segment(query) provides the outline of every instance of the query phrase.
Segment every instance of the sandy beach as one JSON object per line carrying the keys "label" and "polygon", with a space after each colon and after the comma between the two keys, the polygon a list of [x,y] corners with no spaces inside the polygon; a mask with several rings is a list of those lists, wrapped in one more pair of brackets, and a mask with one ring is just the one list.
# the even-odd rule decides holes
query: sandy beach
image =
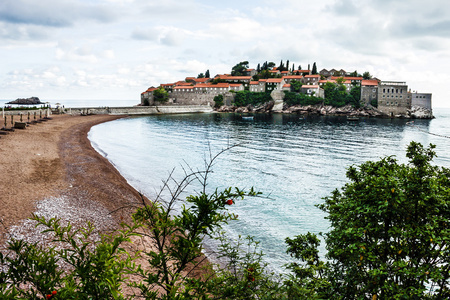
{"label": "sandy beach", "polygon": [[91,221],[99,229],[103,231],[116,228],[120,221],[129,216],[131,209],[120,209],[128,206],[132,203],[140,202],[140,196],[107,160],[94,150],[87,137],[88,130],[94,125],[119,118],[118,116],[100,115],[82,116],[60,115],[54,115],[51,120],[34,125],[30,125],[24,130],[17,129],[7,135],[1,135],[0,142],[0,218],[3,224],[1,229],[2,241],[5,241],[5,233],[16,235],[27,235],[27,220],[33,213],[40,211],[41,215],[66,219],[73,223]]}

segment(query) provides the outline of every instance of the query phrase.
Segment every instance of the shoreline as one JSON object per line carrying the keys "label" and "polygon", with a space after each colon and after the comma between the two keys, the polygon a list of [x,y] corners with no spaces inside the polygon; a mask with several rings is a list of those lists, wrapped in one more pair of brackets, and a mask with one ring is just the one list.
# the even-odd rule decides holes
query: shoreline
{"label": "shoreline", "polygon": [[[55,115],[52,119],[42,123],[28,126],[25,130],[17,130],[7,135],[1,136],[0,143],[0,219],[2,223],[2,245],[6,240],[11,229],[22,231],[28,231],[25,225],[31,215],[39,210],[49,218],[54,217],[83,226],[89,220],[101,231],[115,230],[122,221],[129,220],[133,204],[141,203],[140,195],[113,166],[110,162],[93,148],[88,138],[87,134],[92,126],[125,117],[105,115],[81,116]],[[104,221],[105,213],[109,221],[107,227]],[[19,235],[27,236],[26,232]]]}

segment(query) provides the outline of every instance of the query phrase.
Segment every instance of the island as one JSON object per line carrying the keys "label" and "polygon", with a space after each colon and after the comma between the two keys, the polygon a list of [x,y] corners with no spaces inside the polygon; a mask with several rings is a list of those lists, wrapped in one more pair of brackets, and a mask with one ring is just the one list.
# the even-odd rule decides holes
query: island
{"label": "island", "polygon": [[19,98],[13,101],[11,101],[5,104],[27,105],[33,105],[46,104],[42,102],[41,102],[39,98],[37,97],[32,97],[28,98]]}
{"label": "island", "polygon": [[426,93],[412,92],[405,81],[387,81],[374,77],[368,71],[360,75],[357,71],[349,72],[342,69],[322,69],[319,73],[315,62],[311,68],[304,69],[300,66],[296,69],[293,64],[290,68],[288,60],[285,65],[282,60],[277,68],[273,62],[266,62],[257,65],[256,69],[250,68],[247,60],[234,65],[229,74],[219,74],[210,78],[209,70],[194,77],[187,77],[183,80],[172,83],[163,83],[156,87],[152,86],[141,93],[141,106],[174,105],[212,105],[217,112],[251,112],[311,114],[326,115],[345,115],[349,117],[419,118],[426,119],[434,118],[432,112],[432,93]]}

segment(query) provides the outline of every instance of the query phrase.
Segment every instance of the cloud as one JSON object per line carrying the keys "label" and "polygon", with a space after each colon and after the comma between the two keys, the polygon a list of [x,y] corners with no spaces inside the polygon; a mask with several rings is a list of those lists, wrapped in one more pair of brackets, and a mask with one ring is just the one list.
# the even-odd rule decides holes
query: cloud
{"label": "cloud", "polygon": [[0,3],[0,20],[7,23],[20,24],[29,24],[53,27],[63,27],[72,26],[74,22],[82,20],[91,20],[99,22],[109,22],[117,18],[116,13],[106,5],[92,4],[85,4],[72,0],[41,0],[37,1],[33,0],[2,0]]}
{"label": "cloud", "polygon": [[25,26],[16,24],[12,24],[0,22],[0,39],[13,40],[21,41],[22,40],[41,40],[48,39],[49,35],[44,27],[40,26],[33,25],[29,26]]}
{"label": "cloud", "polygon": [[131,36],[133,39],[140,40],[157,41],[159,37],[159,31],[155,28],[146,28],[148,29],[137,28],[132,32]]}

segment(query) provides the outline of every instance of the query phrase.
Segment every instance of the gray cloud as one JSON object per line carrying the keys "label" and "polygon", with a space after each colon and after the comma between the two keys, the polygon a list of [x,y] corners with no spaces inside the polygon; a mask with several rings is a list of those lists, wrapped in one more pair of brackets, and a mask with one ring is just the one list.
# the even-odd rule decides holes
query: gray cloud
{"label": "gray cloud", "polygon": [[87,5],[71,0],[42,0],[38,1],[32,0],[2,0],[0,3],[0,20],[7,23],[40,25],[54,27],[65,27],[70,26],[75,22],[81,20],[92,20],[100,22],[108,22],[116,19],[116,15],[109,7],[102,5]]}

